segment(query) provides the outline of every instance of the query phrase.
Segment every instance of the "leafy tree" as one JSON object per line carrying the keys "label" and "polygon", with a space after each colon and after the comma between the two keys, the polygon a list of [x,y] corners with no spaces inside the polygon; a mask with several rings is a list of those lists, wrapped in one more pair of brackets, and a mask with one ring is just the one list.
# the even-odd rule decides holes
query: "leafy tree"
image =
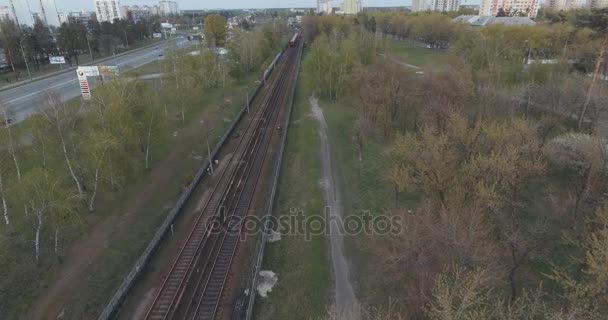
{"label": "leafy tree", "polygon": [[225,44],[227,32],[226,20],[224,16],[217,14],[213,14],[206,17],[204,23],[204,32],[206,40],[209,45],[213,47],[223,47]]}
{"label": "leafy tree", "polygon": [[21,63],[20,53],[20,32],[19,28],[12,20],[8,19],[3,19],[0,22],[0,39],[2,43],[5,53],[13,71],[16,72],[15,64]]}
{"label": "leafy tree", "polygon": [[[35,257],[38,262],[40,258],[40,250],[41,234],[48,221],[53,221],[57,229],[61,221],[68,221],[73,219],[74,210],[73,209],[72,194],[60,183],[60,179],[41,168],[33,168],[26,173],[18,186],[19,194],[23,196],[22,202],[26,204],[29,210],[31,217],[30,222],[35,231],[34,232]],[[58,232],[55,232],[55,243],[57,243]]]}
{"label": "leafy tree", "polygon": [[555,266],[554,265],[552,272],[549,277],[558,283],[562,289],[567,302],[573,307],[582,309],[590,313],[605,314],[608,312],[608,253],[606,249],[608,246],[608,210],[605,206],[597,210],[594,218],[588,224],[589,231],[582,241],[573,243],[581,249],[582,253],[582,258],[571,257],[572,263],[579,268],[571,271]]}
{"label": "leafy tree", "polygon": [[59,29],[58,41],[59,47],[67,53],[67,58],[71,66],[72,63],[70,58],[74,59],[76,64],[79,64],[78,56],[80,52],[85,50],[83,49],[87,47],[86,41],[87,31],[85,25],[81,23],[66,23],[64,22]]}

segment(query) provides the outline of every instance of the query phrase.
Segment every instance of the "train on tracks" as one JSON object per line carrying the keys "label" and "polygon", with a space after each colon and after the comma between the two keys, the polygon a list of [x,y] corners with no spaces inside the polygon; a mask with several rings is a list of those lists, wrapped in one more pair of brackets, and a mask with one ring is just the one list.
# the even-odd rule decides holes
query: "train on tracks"
{"label": "train on tracks", "polygon": [[290,47],[294,47],[297,43],[299,36],[299,34],[300,33],[296,32],[290,41],[289,44]]}

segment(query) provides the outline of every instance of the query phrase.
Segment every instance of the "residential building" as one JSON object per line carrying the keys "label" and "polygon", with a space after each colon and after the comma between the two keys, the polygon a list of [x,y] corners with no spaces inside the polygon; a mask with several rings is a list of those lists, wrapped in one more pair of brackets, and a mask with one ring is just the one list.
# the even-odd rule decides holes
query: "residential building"
{"label": "residential building", "polygon": [[535,25],[536,22],[527,17],[497,17],[491,16],[469,15],[462,15],[453,19],[453,21],[465,22],[473,26],[477,27],[481,27],[493,24],[520,25]]}
{"label": "residential building", "polygon": [[579,8],[581,5],[580,0],[546,0],[544,4],[545,7],[557,11],[565,11]]}
{"label": "residential building", "polygon": [[433,11],[447,12],[450,11],[457,11],[459,7],[459,0],[431,0],[430,5],[430,10]]}
{"label": "residential building", "polygon": [[331,0],[317,0],[317,12],[319,13],[332,14],[333,10],[333,8]]}
{"label": "residential building", "polygon": [[11,8],[7,6],[0,6],[0,20],[9,20],[16,21],[15,16]]}
{"label": "residential building", "polygon": [[97,21],[102,22],[107,21],[112,22],[116,19],[121,19],[123,16],[120,5],[119,0],[96,0],[95,3],[96,7],[96,11]]}
{"label": "residential building", "polygon": [[341,8],[344,14],[351,15],[353,15],[359,13],[362,9],[362,7],[361,0],[344,0]]}
{"label": "residential building", "polygon": [[426,0],[412,0],[412,9],[411,7],[412,12],[418,12],[425,11],[429,9],[429,2]]}
{"label": "residential building", "polygon": [[480,7],[480,5],[476,4],[462,4],[458,7],[461,9],[468,9],[472,10],[479,11]]}
{"label": "residential building", "polygon": [[[492,16],[496,17],[500,13],[510,17],[523,17],[536,18],[539,8],[539,0],[482,0],[480,7],[479,14],[481,16]],[[604,1],[608,1],[608,0],[601,0]]]}
{"label": "residential building", "polygon": [[178,8],[177,2],[173,1],[160,1],[159,4],[160,11],[160,15],[164,16],[169,15],[176,15],[179,13]]}
{"label": "residential building", "polygon": [[122,7],[123,11],[122,10],[123,14],[127,20],[132,21],[137,21],[148,18],[151,16],[156,15],[152,13],[152,7],[145,5],[141,6],[135,5],[131,5],[133,6],[124,6]]}
{"label": "residential building", "polygon": [[59,21],[60,24],[64,23],[82,23],[87,24],[92,18],[92,12],[82,11],[80,12],[67,12],[58,13]]}
{"label": "residential building", "polygon": [[608,0],[587,0],[587,6],[591,9],[597,9],[604,8],[608,8]]}

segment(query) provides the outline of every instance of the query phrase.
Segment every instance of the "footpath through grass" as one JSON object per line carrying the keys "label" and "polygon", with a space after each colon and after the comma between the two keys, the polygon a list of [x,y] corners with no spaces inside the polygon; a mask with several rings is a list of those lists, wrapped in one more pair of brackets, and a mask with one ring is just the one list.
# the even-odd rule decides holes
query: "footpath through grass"
{"label": "footpath through grass", "polygon": [[[371,135],[364,143],[361,154],[361,161],[359,157],[359,147],[356,142],[354,131],[355,124],[360,115],[359,102],[353,99],[337,102],[320,101],[320,105],[324,111],[329,130],[330,140],[332,144],[333,154],[338,172],[339,183],[343,196],[344,216],[352,215],[359,216],[368,212],[374,217],[380,215],[391,216],[398,213],[396,209],[414,209],[419,201],[419,197],[414,194],[401,193],[397,195],[385,178],[389,163],[387,153],[392,138],[385,138],[380,135]],[[351,263],[351,280],[360,303],[365,307],[369,305],[374,306],[385,304],[391,296],[395,296],[399,289],[385,279],[382,275],[381,266],[370,253],[368,234],[361,233],[348,237],[345,241],[347,256]]]}
{"label": "footpath through grass", "polygon": [[454,52],[449,50],[434,50],[420,47],[401,41],[394,39],[385,39],[383,44],[385,53],[392,57],[405,63],[421,67],[425,67],[436,70],[448,67],[456,58]]}
{"label": "footpath through grass", "polygon": [[[331,292],[331,271],[328,258],[328,245],[326,237],[322,235],[313,236],[307,241],[305,234],[284,234],[280,241],[268,244],[262,270],[274,271],[278,277],[278,282],[267,298],[257,297],[256,302],[256,319],[312,319],[324,316],[332,301]],[[308,97],[303,93],[301,81],[296,90],[296,96],[278,188],[278,196],[273,213],[275,217],[288,216],[301,212],[307,217],[324,217],[324,202],[320,185],[321,169],[318,124],[310,115]]]}

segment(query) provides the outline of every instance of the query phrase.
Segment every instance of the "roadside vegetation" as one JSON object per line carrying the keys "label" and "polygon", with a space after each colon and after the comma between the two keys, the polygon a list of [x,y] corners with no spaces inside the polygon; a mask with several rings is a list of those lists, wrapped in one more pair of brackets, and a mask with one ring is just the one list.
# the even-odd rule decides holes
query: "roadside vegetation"
{"label": "roadside vegetation", "polygon": [[[305,234],[295,234],[291,235],[282,235],[280,241],[269,243],[266,247],[266,255],[262,269],[271,271],[277,274],[279,281],[267,298],[256,298],[256,318],[261,319],[305,319],[323,316],[328,305],[327,303],[331,296],[331,271],[327,253],[328,243],[324,236],[315,236],[307,240]],[[287,140],[280,181],[278,185],[278,195],[273,214],[275,218],[292,216],[298,212],[307,217],[323,218],[325,204],[322,197],[321,176],[321,166],[319,160],[319,143],[318,124],[310,115],[310,108],[307,96],[299,85],[296,90],[292,116]]]}
{"label": "roadside vegetation", "polygon": [[[155,231],[183,186],[188,184],[205,153],[203,133],[213,127],[219,136],[243,104],[245,94],[255,85],[269,53],[279,51],[286,29],[258,26],[271,31],[255,32],[256,41],[266,41],[274,46],[261,53],[241,52],[225,59],[207,49],[193,56],[181,49],[170,52],[158,66],[164,75],[159,79],[140,81],[121,76],[94,88],[91,101],[76,99],[64,103],[53,93],[48,93],[47,102],[25,121],[14,125],[5,125],[5,119],[12,119],[11,110],[0,106],[0,210],[2,217],[0,228],[0,268],[7,276],[0,279],[0,290],[3,294],[0,312],[6,319],[33,318],[54,318],[61,310],[65,310],[64,319],[88,319],[96,317]],[[233,77],[231,73],[241,69],[240,56],[252,59],[250,68]],[[235,37],[233,51],[238,51],[246,36]],[[55,290],[59,286],[64,290],[50,291],[57,296],[44,297],[48,290]],[[61,305],[33,305],[38,301]],[[78,274],[63,275],[63,270],[72,270]],[[94,246],[87,248],[78,245],[88,243]],[[210,144],[218,140],[210,136]],[[47,314],[50,309],[58,313]]]}
{"label": "roadside vegetation", "polygon": [[[302,67],[303,95],[317,94],[326,113],[348,213],[400,216],[402,231],[396,235],[360,234],[351,238],[348,247],[355,270],[353,278],[362,307],[372,319],[568,319],[601,319],[608,311],[606,284],[608,229],[605,201],[606,149],[606,122],[607,88],[599,78],[607,72],[608,14],[604,11],[578,11],[571,19],[538,26],[491,26],[477,29],[454,23],[442,14],[410,14],[378,11],[349,18],[306,16],[302,24],[308,44]],[[409,38],[443,47],[453,56],[448,64],[431,60],[440,54],[429,51],[419,73],[376,54],[385,49],[383,34]],[[418,54],[406,46],[399,61],[416,65],[416,61],[407,61],[408,54]],[[298,279],[283,285],[280,272],[278,284],[298,289]],[[288,261],[302,259],[285,247]],[[297,306],[279,302],[281,308],[290,308],[295,315]],[[271,292],[271,301],[286,299]],[[535,64],[540,59],[552,60],[552,64]],[[270,259],[279,255],[271,250]]]}

